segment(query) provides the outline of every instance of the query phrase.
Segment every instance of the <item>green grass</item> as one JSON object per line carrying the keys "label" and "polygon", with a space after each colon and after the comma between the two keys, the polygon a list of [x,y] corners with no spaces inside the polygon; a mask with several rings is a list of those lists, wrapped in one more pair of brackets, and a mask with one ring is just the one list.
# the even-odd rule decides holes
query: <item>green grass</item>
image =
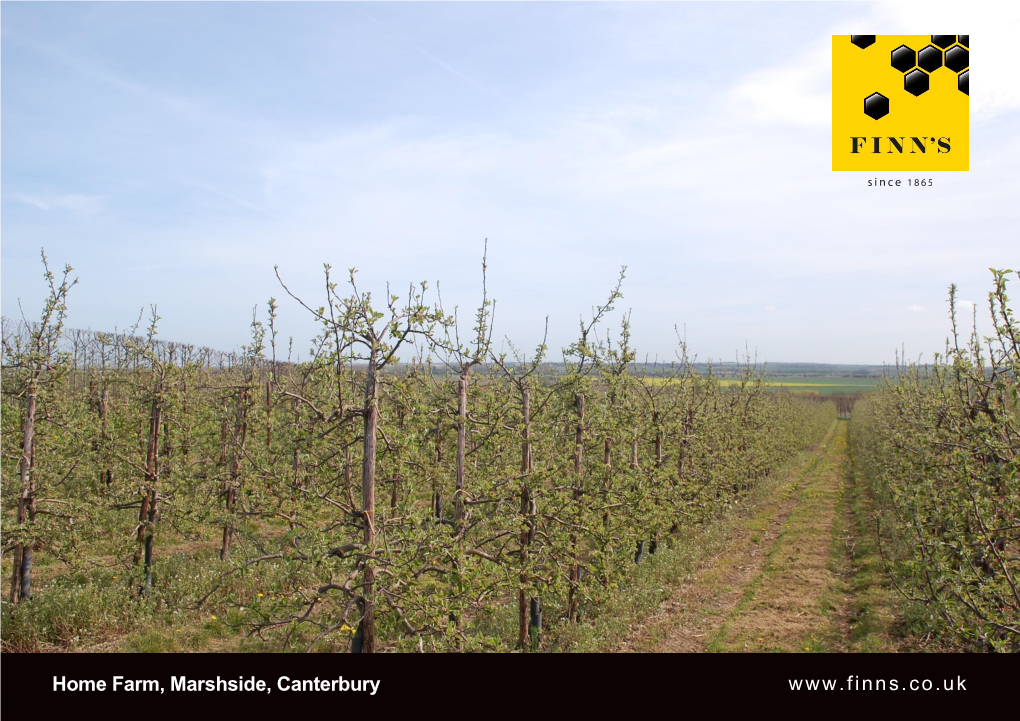
{"label": "green grass", "polygon": [[[645,557],[645,561],[634,569],[621,586],[619,595],[582,624],[560,627],[548,648],[552,651],[588,652],[615,652],[638,624],[644,622],[658,610],[661,604],[672,596],[680,585],[691,580],[704,562],[729,546],[736,527],[763,528],[774,509],[768,503],[783,494],[796,493],[802,475],[817,464],[816,449],[806,449],[793,457],[772,476],[756,486],[737,506],[709,525],[689,529],[657,553]],[[642,644],[642,649],[650,643],[654,646],[656,629],[651,629],[653,635]],[[790,479],[794,473],[796,478],[792,484]]]}
{"label": "green grass", "polygon": [[[846,394],[869,391],[875,389],[883,380],[878,377],[862,377],[858,378],[844,377],[832,377],[798,376],[778,376],[766,378],[766,385],[771,389],[783,389],[798,393],[817,393],[821,395]],[[718,380],[722,387],[739,384],[739,380],[731,378],[722,378]],[[659,378],[649,378],[645,381],[655,385],[665,383],[667,379]]]}
{"label": "green grass", "polygon": [[838,591],[850,597],[849,606],[846,610],[849,638],[826,637],[827,650],[838,650],[856,652],[887,652],[896,650],[904,641],[896,635],[897,615],[899,601],[891,587],[878,547],[878,539],[871,521],[874,517],[874,502],[864,485],[853,474],[851,462],[848,457],[845,473],[846,485],[842,490],[837,507],[837,521],[833,527],[830,555],[832,568],[841,578]]}
{"label": "green grass", "polygon": [[[851,394],[863,391],[869,391],[875,389],[883,380],[879,378],[834,378],[787,376],[768,378],[767,383],[770,388],[781,388],[796,392],[815,392],[822,395],[843,394]],[[724,380],[723,385],[736,381]]]}

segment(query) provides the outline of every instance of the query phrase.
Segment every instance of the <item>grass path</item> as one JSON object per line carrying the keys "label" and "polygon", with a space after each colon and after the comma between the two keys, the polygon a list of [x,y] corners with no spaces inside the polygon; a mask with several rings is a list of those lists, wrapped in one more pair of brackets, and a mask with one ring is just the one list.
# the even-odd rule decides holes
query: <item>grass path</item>
{"label": "grass path", "polygon": [[815,452],[790,471],[784,483],[749,516],[736,525],[726,547],[684,584],[624,643],[625,650],[668,652],[785,652],[896,650],[891,638],[893,605],[864,528],[856,521],[867,513],[867,499],[858,488],[847,498],[847,489],[852,487],[847,471],[847,422],[837,422]]}

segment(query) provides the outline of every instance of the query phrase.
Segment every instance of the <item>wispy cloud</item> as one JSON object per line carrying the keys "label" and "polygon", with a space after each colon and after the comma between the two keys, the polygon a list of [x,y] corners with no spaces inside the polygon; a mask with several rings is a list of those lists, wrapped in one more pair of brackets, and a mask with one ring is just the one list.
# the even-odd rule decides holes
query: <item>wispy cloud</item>
{"label": "wispy cloud", "polygon": [[202,191],[212,196],[225,200],[234,205],[248,210],[262,217],[280,220],[280,216],[270,211],[262,204],[247,199],[211,183],[195,179],[184,179],[182,184]]}
{"label": "wispy cloud", "polygon": [[6,194],[11,199],[44,211],[64,211],[89,216],[96,215],[104,209],[105,196],[99,195],[67,194],[33,194],[18,192]]}
{"label": "wispy cloud", "polygon": [[4,41],[20,45],[61,65],[81,76],[177,112],[205,113],[209,110],[190,99],[157,89],[150,84],[139,82],[124,74],[114,70],[97,58],[24,34],[19,33],[6,37]]}
{"label": "wispy cloud", "polygon": [[462,72],[432,52],[380,20],[375,16],[367,12],[357,5],[352,4],[351,7],[363,16],[392,36],[406,44],[451,74],[475,88],[489,94],[505,99],[503,95],[494,89],[481,83]]}

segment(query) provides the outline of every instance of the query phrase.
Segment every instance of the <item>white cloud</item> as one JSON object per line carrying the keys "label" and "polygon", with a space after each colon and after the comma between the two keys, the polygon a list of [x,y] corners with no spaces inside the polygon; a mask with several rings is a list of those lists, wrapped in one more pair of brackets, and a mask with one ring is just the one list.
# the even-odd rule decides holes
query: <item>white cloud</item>
{"label": "white cloud", "polygon": [[[832,27],[830,35],[858,32],[866,29],[877,34],[918,34],[930,29],[952,29],[968,31],[974,39],[973,57],[978,73],[970,93],[970,110],[973,119],[986,120],[1020,108],[1020,84],[1016,77],[1015,48],[1020,32],[1020,3],[976,3],[962,4],[956,0],[929,0],[925,2],[885,2],[872,4],[859,18]],[[736,108],[758,123],[783,123],[796,126],[818,127],[829,126],[831,119],[831,47],[826,36],[820,44],[809,47],[790,63],[758,70],[739,81],[732,90],[732,100]]]}
{"label": "white cloud", "polygon": [[963,3],[953,0],[927,0],[923,2],[891,2],[875,3],[867,19],[871,32],[914,34],[928,29],[953,30],[969,33],[974,44],[971,50],[977,71],[970,93],[970,110],[972,119],[986,120],[1020,108],[1020,84],[1017,80],[1015,51],[1017,39],[1020,35],[1020,4],[1003,2]]}
{"label": "white cloud", "polygon": [[771,123],[775,122],[810,127],[828,127],[831,123],[831,47],[827,37],[824,43],[814,46],[792,64],[759,70],[740,81],[732,91],[732,100],[737,111],[758,123]]}

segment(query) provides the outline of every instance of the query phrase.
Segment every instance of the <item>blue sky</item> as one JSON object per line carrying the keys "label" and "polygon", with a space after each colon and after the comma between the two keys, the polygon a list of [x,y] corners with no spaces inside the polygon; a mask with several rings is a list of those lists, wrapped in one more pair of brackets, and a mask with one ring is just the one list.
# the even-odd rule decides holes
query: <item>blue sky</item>
{"label": "blue sky", "polygon": [[[450,3],[183,3],[3,3],[2,8],[2,187],[2,314],[36,313],[43,293],[39,248],[56,264],[71,263],[82,281],[71,297],[71,324],[98,329],[129,326],[149,303],[158,304],[164,338],[228,349],[245,342],[252,308],[281,293],[272,266],[300,293],[319,304],[322,262],[359,269],[363,288],[440,280],[445,304],[471,309],[479,300],[482,239],[489,238],[489,289],[497,302],[497,334],[529,347],[538,340],[547,314],[553,348],[570,343],[579,315],[605,296],[622,264],[629,266],[621,309],[632,308],[636,344],[652,357],[672,358],[678,324],[698,357],[730,360],[745,346],[770,361],[881,363],[903,344],[911,356],[940,349],[946,334],[945,287],[957,281],[963,298],[983,303],[992,266],[1020,266],[1016,229],[1020,214],[1020,90],[1010,69],[1019,13],[925,3],[921,23],[973,33],[978,77],[971,98],[971,172],[940,175],[930,191],[881,196],[859,174],[830,172],[829,47],[832,33],[918,33],[918,7],[897,3]],[[303,353],[315,327],[295,303],[281,299],[281,327]]]}

